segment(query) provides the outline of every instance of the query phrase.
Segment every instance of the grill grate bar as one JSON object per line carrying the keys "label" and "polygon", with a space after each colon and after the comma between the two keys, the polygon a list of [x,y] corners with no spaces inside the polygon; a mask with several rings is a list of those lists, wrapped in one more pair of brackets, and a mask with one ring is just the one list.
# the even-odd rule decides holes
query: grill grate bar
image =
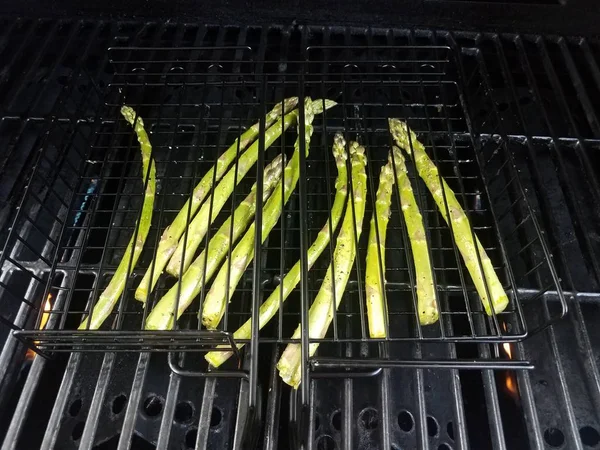
{"label": "grill grate bar", "polygon": [[[564,61],[572,82],[573,86],[576,90],[581,103],[581,105],[585,112],[586,116],[594,135],[599,138],[600,134],[600,124],[595,115],[591,101],[576,67],[571,53],[564,38],[560,38],[558,42]],[[575,133],[579,138],[581,135],[577,128],[576,121],[570,116],[572,123],[576,131]]]}
{"label": "grill grate bar", "polygon": [[[150,353],[141,353],[139,356],[134,378],[130,392],[129,400],[125,411],[125,415],[119,438],[118,449],[128,449],[135,429],[139,409],[142,399],[142,391],[144,386],[150,360]],[[163,431],[172,429],[170,426],[164,426],[161,421],[159,440]],[[163,419],[168,416],[170,406],[168,400],[163,415]],[[170,395],[170,390],[171,386],[169,383],[169,390],[167,395],[167,401]],[[172,377],[177,377],[177,374],[172,374]]]}
{"label": "grill grate bar", "polygon": [[115,353],[106,353],[103,358],[102,365],[98,376],[98,380],[96,384],[88,415],[86,419],[84,429],[81,438],[80,449],[85,450],[93,447],[99,423],[99,419],[102,405],[104,401],[113,370],[116,357]]}
{"label": "grill grate bar", "polygon": [[3,441],[2,450],[11,450],[17,448],[18,439],[23,429],[26,417],[30,411],[32,398],[38,385],[46,363],[44,359],[40,358],[36,358],[32,365],[29,376],[21,393],[17,407],[14,412],[10,424]]}
{"label": "grill grate bar", "polygon": [[82,357],[82,353],[75,353],[69,357],[68,363],[65,369],[65,375],[64,375],[44,434],[40,450],[50,450],[56,447],[59,436],[61,419],[66,408],[69,396],[68,395],[72,387],[81,362]]}
{"label": "grill grate bar", "polygon": [[[173,419],[174,419],[176,401],[179,394],[179,390],[181,383],[181,377],[175,373],[171,373],[168,387],[167,396],[165,400],[165,409],[161,420],[159,433],[156,446],[158,448],[168,448],[171,435]],[[133,418],[124,421],[124,427],[122,434],[132,435],[133,431],[125,430],[129,422],[135,422],[135,414],[133,411],[132,414]],[[140,356],[140,361],[138,364],[138,370],[142,367],[147,368],[148,364],[145,360],[142,364],[141,357],[149,358],[150,354],[146,353],[141,355]],[[132,411],[136,409],[132,407]],[[139,399],[137,403],[139,404]]]}
{"label": "grill grate bar", "polygon": [[[554,367],[561,387],[558,393],[558,402],[560,406],[560,411],[563,411],[562,417],[566,419],[567,429],[567,436],[573,449],[584,449],[578,433],[577,422],[569,393],[567,378],[563,364],[561,362],[561,356],[554,331],[551,327],[547,332],[549,336],[551,351],[554,358]],[[546,314],[548,314],[547,306],[545,306]]]}

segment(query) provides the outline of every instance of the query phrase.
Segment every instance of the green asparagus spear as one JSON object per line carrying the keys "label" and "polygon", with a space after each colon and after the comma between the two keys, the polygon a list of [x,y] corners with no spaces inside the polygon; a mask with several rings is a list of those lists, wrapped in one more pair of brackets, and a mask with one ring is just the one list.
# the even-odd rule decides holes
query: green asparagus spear
{"label": "green asparagus spear", "polygon": [[[308,250],[307,257],[307,265],[309,271],[325,249],[331,238],[331,234],[336,230],[344,210],[347,193],[346,142],[339,132],[334,138],[333,151],[338,173],[335,184],[336,192],[331,212],[331,218],[319,232],[316,239]],[[263,328],[272,318],[278,310],[281,303],[285,302],[288,297],[300,281],[300,261],[298,261],[286,275],[281,283],[261,306],[259,312],[259,329]],[[213,351],[205,354],[205,359],[214,367],[218,367],[234,354],[230,351]],[[235,341],[251,339],[251,319],[249,319],[233,334]],[[241,343],[237,345],[240,350],[245,344]],[[230,348],[224,345],[220,348]]]}
{"label": "green asparagus spear", "polygon": [[374,211],[370,224],[370,229],[366,262],[366,274],[365,278],[367,307],[369,331],[372,338],[383,338],[387,336],[384,302],[385,298],[384,291],[385,287],[382,283],[382,278],[385,283],[385,242],[390,213],[392,188],[394,183],[394,177],[391,156],[388,162],[381,170]]}
{"label": "green asparagus spear", "polygon": [[[356,242],[360,237],[367,193],[367,185],[365,168],[366,160],[363,147],[354,142],[351,146],[352,176],[353,186],[353,198],[348,200],[348,204],[340,230],[333,256],[333,263],[329,267],[320,289],[309,311],[309,321],[308,326],[310,339],[317,339],[324,338],[335,313],[340,303],[353,266],[356,254]],[[281,379],[294,388],[298,387],[301,381],[301,344],[288,344],[277,365]],[[309,347],[309,355],[313,356],[318,347],[319,343],[311,343]],[[292,338],[301,339],[301,330],[298,326]],[[354,207],[349,205],[352,200]]]}
{"label": "green asparagus spear", "polygon": [[[223,264],[205,299],[202,314],[202,323],[209,329],[216,329],[225,311],[226,304],[231,298],[244,272],[254,257],[255,223],[253,223],[235,248],[230,259]],[[300,140],[300,135],[295,141],[293,157],[286,167],[284,173],[285,187],[283,182],[279,182],[273,194],[264,206],[261,235],[261,241],[264,242],[279,219],[283,206],[289,199],[296,186],[299,176]],[[312,101],[307,97],[305,104],[305,139],[307,156],[309,151],[310,141],[313,131],[312,121],[314,117]],[[283,203],[282,200],[282,189],[283,191]]]}
{"label": "green asparagus spear", "polygon": [[[495,314],[502,312],[508,304],[508,298],[494,269],[491,261],[477,237],[474,239],[468,219],[454,193],[439,174],[438,170],[427,154],[423,145],[418,140],[414,132],[403,122],[398,119],[389,119],[389,124],[392,135],[397,145],[403,149],[414,158],[416,168],[432,195],[445,221],[451,226],[456,244],[465,262],[467,268],[472,278],[485,310],[488,315],[492,314],[492,304]],[[488,294],[488,288],[491,298],[491,306]],[[449,216],[446,210],[447,205]]]}
{"label": "green asparagus spear", "polygon": [[[187,239],[181,238],[167,266],[167,273],[179,278],[181,269],[184,274],[195,256],[196,251],[209,227],[218,215],[233,191],[236,182],[239,184],[258,159],[259,145],[258,139],[239,159],[236,165],[232,166],[216,187],[211,195],[191,222],[188,229]],[[282,134],[282,126],[278,123],[265,132],[265,150]],[[297,121],[297,112],[293,111],[283,118],[283,131]],[[182,269],[181,265],[185,251],[185,258]]]}
{"label": "green asparagus spear", "polygon": [[[203,205],[200,211],[191,223],[189,229],[187,239],[184,247],[184,238],[180,239],[178,246],[170,260],[167,267],[167,272],[172,275],[178,277],[180,272],[182,259],[185,246],[185,257],[183,267],[184,274],[194,257],[195,253],[211,223],[215,220],[220,210],[233,190],[234,186],[235,172],[235,165],[223,178],[213,193],[212,217],[209,218],[210,204],[210,199]],[[254,164],[258,156],[258,148],[259,140],[239,159],[237,166],[238,168],[237,180],[238,184],[248,171]],[[265,149],[269,147],[281,133],[281,127],[277,124],[266,131],[265,142]],[[285,117],[285,129],[298,119],[298,111],[296,110]]]}
{"label": "green asparagus spear", "polygon": [[411,246],[415,269],[416,279],[417,309],[421,325],[433,324],[438,320],[439,314],[436,299],[436,291],[432,273],[432,267],[429,255],[427,239],[421,215],[412,189],[403,155],[399,148],[394,146],[393,150],[395,167],[398,180],[398,192],[404,217]]}
{"label": "green asparagus spear", "polygon": [[144,127],[144,122],[131,107],[122,106],[121,113],[125,119],[134,129],[141,147],[142,163],[142,178],[143,182],[148,179],[144,195],[141,216],[136,225],[138,231],[136,236],[132,236],[117,269],[108,285],[100,296],[91,313],[91,318],[86,317],[79,327],[80,330],[91,329],[98,329],[110,314],[122,293],[131,270],[135,267],[141,253],[151,225],[155,194],[156,172],[155,165],[151,158],[152,147]]}
{"label": "green asparagus spear", "polygon": [[[226,220],[209,242],[208,246],[194,261],[184,275],[159,301],[152,310],[147,319],[145,328],[152,330],[164,330],[173,329],[175,306],[177,304],[177,319],[186,310],[201,290],[203,285],[209,281],[221,262],[226,256],[231,244],[235,242],[246,228],[254,215],[256,206],[256,183],[250,193],[238,206],[231,217]],[[267,201],[275,186],[280,181],[286,157],[279,155],[265,169],[263,186],[263,201]],[[177,303],[177,297],[179,289],[179,299]]]}
{"label": "green asparagus spear", "polygon": [[[187,224],[188,212],[193,217],[212,188],[213,180],[218,183],[238,154],[242,152],[255,140],[259,133],[260,123],[256,123],[246,131],[218,158],[214,166],[207,172],[196,186],[191,196],[181,209],[171,224],[164,231],[159,242],[154,262],[150,265],[135,292],[135,297],[138,301],[145,302],[149,294],[154,288],[162,271],[173,253],[181,236],[185,230]],[[267,115],[265,119],[265,129],[269,128],[285,114],[287,114],[295,108],[298,101],[298,97],[291,97],[276,105]],[[274,134],[281,131],[281,124],[273,129]],[[265,148],[269,146],[265,138]],[[292,124],[291,118],[287,127]],[[256,152],[259,146],[256,142]]]}

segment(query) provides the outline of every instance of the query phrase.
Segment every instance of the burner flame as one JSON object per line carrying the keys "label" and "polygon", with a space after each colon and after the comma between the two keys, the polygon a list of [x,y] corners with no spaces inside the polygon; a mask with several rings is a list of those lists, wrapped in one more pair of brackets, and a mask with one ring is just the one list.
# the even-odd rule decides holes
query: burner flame
{"label": "burner flame", "polygon": [[[511,344],[506,342],[502,344],[503,349],[509,359],[513,359],[512,350]],[[504,321],[502,324],[502,328],[506,331],[508,330],[507,325]]]}
{"label": "burner flame", "polygon": [[502,346],[504,351],[509,359],[513,359],[511,343],[503,343]]}
{"label": "burner flame", "polygon": [[[518,401],[519,397],[518,388],[516,380],[516,376],[514,372],[506,371],[504,374],[504,383],[506,390],[510,396],[514,399]],[[502,348],[508,359],[513,359],[513,353],[512,344],[505,342],[502,344]],[[507,324],[502,322],[502,328],[507,332]]]}
{"label": "burner flame", "polygon": [[510,395],[514,398],[518,398],[518,388],[516,382],[515,376],[513,372],[508,372],[506,373],[505,382],[505,386]]}
{"label": "burner flame", "polygon": [[50,313],[52,309],[52,295],[50,292],[47,297],[44,305],[44,309],[42,315],[39,329],[41,330],[45,329],[45,328],[50,317]]}
{"label": "burner flame", "polygon": [[[39,330],[43,330],[46,326],[51,314],[52,308],[52,300],[53,298],[52,293],[48,293],[46,300],[44,304],[44,307],[40,322]],[[36,354],[32,349],[28,349],[25,356],[26,360],[32,360],[35,358]],[[37,344],[37,341],[34,343]]]}

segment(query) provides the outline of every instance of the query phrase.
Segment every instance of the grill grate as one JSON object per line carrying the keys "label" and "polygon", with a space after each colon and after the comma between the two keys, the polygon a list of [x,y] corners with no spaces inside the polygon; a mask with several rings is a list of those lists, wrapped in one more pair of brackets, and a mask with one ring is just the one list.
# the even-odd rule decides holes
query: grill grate
{"label": "grill grate", "polygon": [[[86,67],[101,90],[113,78],[114,68],[107,65],[105,49],[111,45],[251,45],[269,70],[301,60],[299,52],[308,45],[408,45],[412,44],[447,45],[454,49],[464,70],[470,125],[486,143],[502,143],[515,157],[528,198],[544,226],[573,316],[513,348],[520,358],[535,363],[536,371],[517,374],[521,405],[517,416],[525,419],[530,449],[562,442],[566,449],[593,445],[593,431],[600,429],[595,419],[595,364],[589,364],[598,347],[593,329],[598,282],[596,234],[598,193],[594,172],[597,150],[594,107],[597,94],[596,42],[592,40],[529,36],[396,30],[313,29],[235,28],[153,23],[60,21],[71,38],[64,41],[66,53],[79,56],[74,67]],[[414,396],[404,396],[402,405],[387,406],[382,395],[379,400],[354,406],[353,414],[342,415],[341,432],[326,426],[333,409],[340,409],[360,392],[356,379],[337,384],[315,379],[318,395],[310,400],[322,426],[314,435],[315,439],[327,434],[333,437],[335,448],[385,448],[381,430],[392,428],[390,447],[417,442],[423,449],[446,443],[451,448],[511,448],[527,447],[527,437],[512,445],[515,428],[507,426],[511,415],[502,403],[502,385],[490,372],[448,372],[418,369],[412,371],[384,369],[384,373],[405,372],[404,381],[415,385]],[[46,21],[13,21],[2,34],[16,43],[26,42],[44,56],[20,60],[12,57],[19,45],[3,46],[3,61],[10,61],[9,80],[0,86],[9,97],[20,89],[23,100],[16,102],[28,121],[15,116],[15,109],[3,110],[1,136],[9,139],[8,149],[26,158],[27,150],[42,148],[47,141],[66,142],[72,126],[62,119],[92,117],[105,106],[96,103],[87,76],[75,75],[57,56],[52,45],[35,47],[39,39],[53,39],[58,27]],[[24,391],[16,389],[17,416],[10,410],[12,437],[34,435],[20,422],[34,411],[44,415],[36,394],[54,369],[43,358],[36,358]],[[162,355],[142,356],[134,364],[138,380],[123,388],[135,399],[128,405],[120,439],[135,448],[144,448],[137,437],[139,423],[134,420],[146,396],[144,392],[149,361]],[[17,298],[2,297],[2,314],[7,303],[23,311],[21,299],[43,301],[47,272],[34,272],[42,281],[38,284],[24,272],[4,279]],[[493,346],[468,346],[474,353],[466,353],[464,345],[445,344],[438,353],[427,353],[431,346],[416,343],[411,358],[488,357],[499,349]],[[188,393],[177,394],[176,380],[167,389],[160,439],[179,449],[179,432],[172,433],[170,423],[178,398],[188,399]],[[3,350],[0,367],[3,391],[10,389],[22,349],[10,338]],[[55,404],[51,421],[40,420],[49,431],[60,426],[60,444],[71,434],[74,423],[62,420],[75,397]],[[546,303],[553,315],[559,315],[557,291],[546,291],[542,303],[522,305],[530,330],[540,319],[537,305]],[[58,122],[49,126],[43,115],[56,108],[55,75],[64,73],[67,94],[59,107]],[[367,433],[358,426],[358,414],[367,406],[379,410],[379,426]],[[413,413],[414,429],[405,435],[395,427],[399,408]],[[214,441],[216,430],[211,428],[206,441],[199,437],[198,449],[210,444],[219,449],[234,442],[224,429],[221,442]],[[25,80],[37,73],[46,73],[47,89],[32,83],[24,90],[13,77],[23,73]],[[453,412],[439,411],[436,396],[450,382]],[[430,442],[425,427],[428,414],[439,422],[439,440]],[[484,397],[465,399],[460,390],[480,385]],[[58,393],[45,403],[68,397],[71,385],[64,381]],[[455,443],[444,432],[444,422],[453,414]],[[87,366],[91,354],[74,355],[69,358]],[[271,414],[275,419],[266,431],[279,430],[280,415]],[[97,382],[92,374],[89,386],[81,386],[92,395]],[[48,432],[43,448],[61,447],[52,441]],[[210,386],[203,391],[203,401],[211,406]],[[3,173],[3,182],[17,176],[17,170]],[[347,429],[356,430],[354,442],[345,438]],[[26,97],[43,99],[33,109]],[[43,72],[49,64],[58,63],[56,72]],[[98,355],[97,368],[111,364]],[[88,421],[85,405],[77,420]],[[280,438],[281,448],[289,447],[285,433]],[[585,386],[593,396],[582,395],[578,386]],[[270,394],[269,406],[283,399]],[[564,60],[569,71],[563,75],[559,69]],[[66,283],[58,273],[54,286]],[[218,406],[226,413],[235,403]],[[481,423],[472,420],[473,414],[485,417]],[[576,352],[571,345],[574,335],[579,343]],[[473,413],[472,403],[486,406]],[[207,405],[202,416],[204,421],[212,408]],[[363,355],[358,344],[352,355]],[[230,391],[226,389],[217,397],[223,399]],[[394,389],[404,389],[402,383],[393,384]],[[385,407],[392,417],[386,422]],[[16,186],[27,184],[22,177]],[[332,399],[327,406],[318,402]],[[268,438],[265,449],[274,443]],[[58,378],[65,369],[57,368]],[[35,266],[27,260],[26,269]]]}

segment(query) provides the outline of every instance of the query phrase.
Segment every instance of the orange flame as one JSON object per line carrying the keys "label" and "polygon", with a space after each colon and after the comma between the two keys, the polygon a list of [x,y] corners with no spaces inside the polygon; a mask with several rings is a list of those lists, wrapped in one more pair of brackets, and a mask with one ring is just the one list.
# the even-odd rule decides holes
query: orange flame
{"label": "orange flame", "polygon": [[[502,346],[505,352],[509,359],[513,359],[512,356],[512,349],[511,344],[507,343],[503,343]],[[504,321],[502,324],[502,329],[503,327],[504,331],[507,331],[507,325]]]}
{"label": "orange flame", "polygon": [[[41,317],[39,329],[41,330],[45,329],[51,313],[52,309],[52,300],[53,296],[50,292],[47,296],[44,306],[43,312]],[[36,356],[35,352],[31,349],[28,349],[25,356],[26,359],[31,360]],[[36,345],[39,342],[35,341],[35,342]]]}
{"label": "orange flame", "polygon": [[511,344],[508,343],[504,343],[502,344],[504,351],[509,359],[513,359],[512,354],[512,349]]}
{"label": "orange flame", "polygon": [[510,394],[515,398],[518,394],[518,390],[515,378],[513,373],[509,372],[507,372],[505,380],[505,384],[506,388]]}
{"label": "orange flame", "polygon": [[[514,373],[510,371],[505,371],[505,387],[508,392],[513,398],[518,399],[518,389],[516,381],[516,377]],[[512,345],[510,343],[506,342],[501,345],[508,359],[513,359]],[[502,323],[503,330],[507,332],[507,327],[506,323]]]}
{"label": "orange flame", "polygon": [[52,309],[52,295],[53,294],[49,293],[46,299],[44,306],[43,314],[42,315],[39,329],[41,330],[45,329],[45,328],[50,317],[50,313]]}

